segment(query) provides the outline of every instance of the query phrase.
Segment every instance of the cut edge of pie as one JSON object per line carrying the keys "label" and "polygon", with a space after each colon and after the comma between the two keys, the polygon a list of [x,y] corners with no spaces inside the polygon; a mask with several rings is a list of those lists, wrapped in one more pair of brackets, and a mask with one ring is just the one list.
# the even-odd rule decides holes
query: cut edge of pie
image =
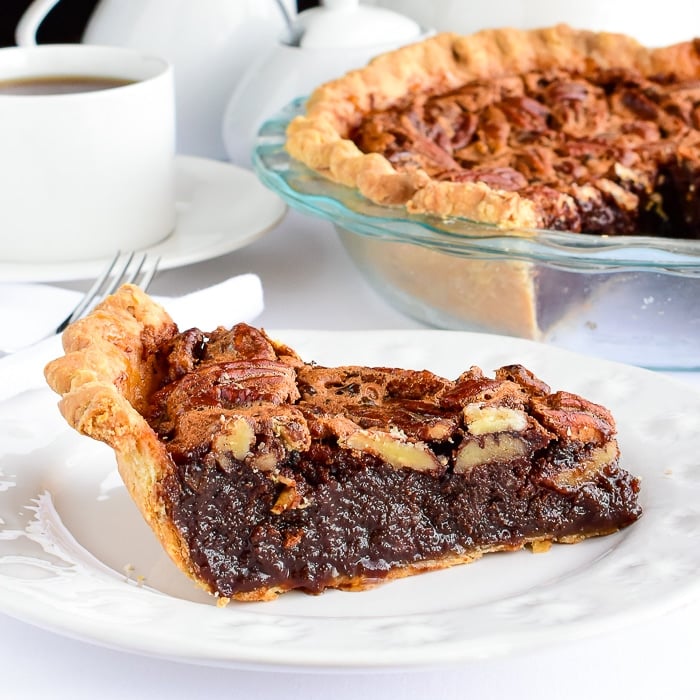
{"label": "cut edge of pie", "polygon": [[[220,602],[267,600],[294,588],[316,593],[330,587],[359,591],[391,579],[472,561],[487,552],[522,549],[546,550],[553,541],[571,543],[624,528],[640,516],[638,480],[620,467],[614,420],[607,409],[568,392],[555,392],[520,365],[500,368],[492,380],[473,367],[453,382],[424,371],[360,367],[326,368],[302,361],[293,350],[245,324],[204,334],[195,329],[180,333],[168,313],[135,286],[125,285],[85,318],[68,327],[63,336],[65,355],[46,365],[46,381],[61,397],[59,409],[71,428],[113,447],[121,477],[147,523],[178,567]],[[456,545],[448,523],[462,522]]]}
{"label": "cut edge of pie", "polygon": [[671,73],[681,79],[692,79],[700,75],[700,52],[693,41],[657,48],[647,48],[626,35],[573,29],[565,24],[534,30],[500,29],[484,30],[468,36],[444,33],[377,57],[366,66],[317,88],[307,101],[305,114],[295,117],[288,126],[286,148],[292,157],[335,182],[353,188],[375,203],[386,205],[404,205],[409,213],[466,218],[510,229],[535,229],[543,227],[537,208],[531,199],[516,192],[495,188],[481,181],[467,182],[437,181],[420,168],[397,170],[382,153],[363,153],[349,136],[364,115],[373,110],[388,109],[408,94],[446,92],[474,80],[484,80],[559,67],[581,72],[591,60],[602,69],[629,69],[645,75]]}

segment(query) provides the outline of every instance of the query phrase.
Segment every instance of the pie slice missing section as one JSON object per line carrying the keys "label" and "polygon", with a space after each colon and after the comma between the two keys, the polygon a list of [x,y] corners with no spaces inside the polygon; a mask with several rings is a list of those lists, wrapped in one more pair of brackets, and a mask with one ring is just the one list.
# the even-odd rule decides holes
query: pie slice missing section
{"label": "pie slice missing section", "polygon": [[607,409],[566,391],[555,392],[521,365],[501,367],[491,379],[474,366],[452,381],[429,372],[380,367],[347,366],[330,368],[303,361],[293,350],[245,323],[207,333],[192,328],[181,333],[165,311],[136,287],[125,285],[85,319],[72,325],[64,334],[65,355],[46,366],[47,383],[61,396],[60,410],[73,429],[112,446],[126,486],[168,554],[188,576],[224,603],[230,600],[268,600],[293,588],[316,594],[327,588],[361,590],[387,580],[471,561],[490,551],[547,548],[553,542],[575,543],[588,537],[613,533],[639,518],[638,480],[620,467],[614,420]]}

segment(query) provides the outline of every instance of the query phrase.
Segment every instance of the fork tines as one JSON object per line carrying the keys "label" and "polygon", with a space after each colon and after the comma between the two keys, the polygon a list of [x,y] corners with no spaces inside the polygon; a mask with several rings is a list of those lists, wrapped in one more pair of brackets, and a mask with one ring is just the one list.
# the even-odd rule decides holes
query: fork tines
{"label": "fork tines", "polygon": [[72,322],[81,318],[91,311],[97,303],[117,290],[122,284],[129,283],[136,284],[146,291],[151,283],[158,269],[160,258],[149,258],[148,253],[125,253],[117,252],[72,312],[57,328],[55,332],[60,333]]}

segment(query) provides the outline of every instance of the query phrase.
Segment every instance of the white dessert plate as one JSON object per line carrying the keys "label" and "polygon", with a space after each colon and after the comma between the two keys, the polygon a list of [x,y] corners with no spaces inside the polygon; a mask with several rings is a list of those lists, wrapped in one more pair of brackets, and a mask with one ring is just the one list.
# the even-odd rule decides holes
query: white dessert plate
{"label": "white dessert plate", "polygon": [[[217,257],[247,245],[275,226],[285,214],[286,207],[280,198],[262,185],[251,171],[223,162],[188,156],[177,156],[175,161],[177,218],[174,231],[164,240],[145,250],[161,257],[160,269],[170,269]],[[0,282],[46,282],[84,279],[98,275],[107,262],[107,258],[72,262],[47,262],[27,263],[0,261]]]}
{"label": "white dessert plate", "polygon": [[291,592],[270,603],[231,604],[223,609],[195,588],[167,559],[124,490],[109,449],[69,430],[56,411],[56,397],[43,385],[42,364],[59,352],[58,339],[0,362],[0,611],[56,632],[111,647],[193,663],[242,667],[306,670],[416,668],[501,656],[598,634],[647,619],[690,601],[700,586],[700,457],[696,446],[700,427],[700,393],[689,391],[664,376],[516,339],[462,332],[420,331],[280,331],[272,335],[296,348],[306,358],[325,363],[383,364],[430,369],[453,378],[473,362],[489,373],[502,364],[524,363],[556,389],[575,391],[610,408],[617,418],[624,466],[642,478],[643,518],[621,533],[572,545],[560,545],[543,554],[523,552],[488,555],[474,564],[399,580],[362,593],[327,592],[316,597]]}

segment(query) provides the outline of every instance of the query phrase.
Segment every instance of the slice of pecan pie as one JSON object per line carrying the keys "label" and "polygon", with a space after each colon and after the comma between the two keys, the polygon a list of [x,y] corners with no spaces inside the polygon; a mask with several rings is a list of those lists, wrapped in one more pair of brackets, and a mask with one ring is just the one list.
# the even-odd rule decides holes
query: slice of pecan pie
{"label": "slice of pecan pie", "polygon": [[66,354],[47,365],[46,378],[61,396],[60,411],[75,430],[112,445],[124,483],[167,552],[187,575],[222,600],[267,600],[293,588],[317,594],[327,588],[361,590],[386,580],[470,561],[489,551],[546,548],[553,542],[574,543],[591,536],[610,534],[639,518],[638,481],[619,466],[614,422],[607,409],[564,391],[555,392],[520,365],[501,367],[491,379],[474,366],[452,381],[426,371],[354,366],[329,368],[302,361],[293,350],[245,324],[204,333],[194,328],[180,333],[165,311],[136,287],[126,286],[63,335]]}
{"label": "slice of pecan pie", "polygon": [[535,228],[617,235],[644,234],[699,239],[700,233],[700,39],[663,48],[647,49],[624,35],[578,31],[564,25],[531,31],[509,29],[487,30],[467,37],[444,33],[377,58],[366,67],[318,88],[307,101],[306,114],[293,120],[288,129],[287,149],[292,156],[333,180],[355,188],[375,203],[405,205],[410,213],[460,216],[509,228]]}

